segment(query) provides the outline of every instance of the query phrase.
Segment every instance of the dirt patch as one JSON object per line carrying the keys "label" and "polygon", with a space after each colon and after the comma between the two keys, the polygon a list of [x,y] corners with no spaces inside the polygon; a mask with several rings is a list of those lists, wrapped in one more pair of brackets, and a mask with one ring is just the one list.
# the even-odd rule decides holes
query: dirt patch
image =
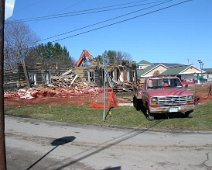
{"label": "dirt patch", "polygon": [[[34,89],[22,89],[16,92],[6,92],[5,95],[5,105],[22,105],[43,104],[55,104],[83,106],[89,106],[93,103],[100,104],[100,105],[104,103],[104,89],[102,88],[93,88],[73,89],[53,88],[38,88]],[[116,107],[117,105],[117,99],[115,94],[112,89],[106,89],[106,94],[107,96],[106,101],[108,105],[111,105],[108,107]]]}
{"label": "dirt patch", "polygon": [[194,93],[195,95],[196,93],[196,99],[198,104],[203,104],[209,101],[210,100],[212,100],[212,94],[211,89],[212,85],[210,84],[204,84],[202,85],[196,85],[195,87],[195,85],[191,87],[191,89]]}
{"label": "dirt patch", "polygon": [[[26,91],[22,90],[14,92],[5,92],[5,105],[22,105],[45,104],[51,104],[68,105],[87,106],[91,103],[94,102],[101,103],[101,105],[104,101],[104,92],[103,88],[88,88],[78,89],[56,88],[45,88],[41,87],[39,88],[31,89]],[[212,95],[211,95],[209,90],[210,90],[208,85],[199,85],[195,86],[191,87],[191,90],[195,92],[197,104],[203,104],[207,102],[212,99]],[[127,104],[125,105],[132,105],[132,100],[133,96],[132,92],[127,95],[127,97],[125,93],[124,96],[120,95],[120,91],[119,94],[115,96],[118,104],[120,106]],[[109,96],[108,94],[107,96],[107,100],[108,100]],[[112,101],[108,101],[106,102],[110,102]]]}

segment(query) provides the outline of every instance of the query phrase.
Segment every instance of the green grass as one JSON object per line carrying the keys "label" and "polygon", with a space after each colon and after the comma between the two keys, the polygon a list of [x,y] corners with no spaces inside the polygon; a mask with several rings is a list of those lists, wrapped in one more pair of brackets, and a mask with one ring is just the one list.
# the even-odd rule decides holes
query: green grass
{"label": "green grass", "polygon": [[105,126],[113,126],[133,128],[147,128],[152,127],[155,129],[180,130],[212,130],[212,101],[210,101],[203,105],[198,105],[195,110],[193,114],[193,118],[178,118],[176,117],[172,118],[162,117],[161,116],[157,119],[153,121],[148,121],[144,115],[141,111],[137,111],[132,107],[123,107],[113,108],[111,111],[112,114],[107,116],[106,121],[102,121],[103,109],[97,109],[91,108],[84,106],[78,106],[56,105],[36,105],[14,106],[5,106],[5,114],[9,115],[34,118],[39,119],[51,120],[58,121],[67,122],[71,122],[83,124],[89,124]]}

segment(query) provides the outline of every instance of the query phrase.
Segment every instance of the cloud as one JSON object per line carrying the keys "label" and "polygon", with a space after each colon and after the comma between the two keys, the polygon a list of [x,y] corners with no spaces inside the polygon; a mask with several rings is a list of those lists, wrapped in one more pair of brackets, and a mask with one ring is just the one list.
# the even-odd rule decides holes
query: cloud
{"label": "cloud", "polygon": [[6,0],[5,7],[5,19],[6,19],[12,16],[15,3],[15,0]]}

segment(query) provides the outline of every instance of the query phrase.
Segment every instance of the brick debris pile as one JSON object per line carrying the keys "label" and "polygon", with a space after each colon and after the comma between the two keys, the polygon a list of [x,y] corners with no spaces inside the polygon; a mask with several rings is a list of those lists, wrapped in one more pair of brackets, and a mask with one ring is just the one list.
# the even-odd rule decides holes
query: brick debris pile
{"label": "brick debris pile", "polygon": [[[71,88],[47,87],[43,87],[24,89],[20,89],[17,91],[9,92],[5,92],[4,96],[6,105],[15,105],[34,104],[65,104],[81,106],[87,106],[96,107],[97,105],[103,107],[103,103],[104,89],[99,87],[92,87],[80,88],[76,86],[77,87]],[[115,94],[112,89],[108,89],[107,92],[107,97],[108,95],[107,102],[111,104],[109,105],[112,107],[116,107],[117,105],[117,100]],[[95,103],[96,105],[92,104]]]}
{"label": "brick debris pile", "polygon": [[95,86],[95,84],[91,82],[87,82],[86,80],[82,80],[82,78],[80,78],[73,70],[69,70],[64,73],[58,76],[51,76],[51,86],[54,87],[58,87],[67,88],[76,87],[80,88],[93,87]]}

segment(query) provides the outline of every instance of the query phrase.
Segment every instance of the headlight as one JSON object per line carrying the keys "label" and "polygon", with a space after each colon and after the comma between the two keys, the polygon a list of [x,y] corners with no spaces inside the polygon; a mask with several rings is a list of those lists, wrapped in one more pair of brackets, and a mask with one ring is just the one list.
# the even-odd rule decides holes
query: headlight
{"label": "headlight", "polygon": [[187,100],[193,100],[193,95],[188,95],[187,98]]}
{"label": "headlight", "polygon": [[157,106],[158,102],[158,98],[156,97],[151,97],[151,106]]}
{"label": "headlight", "polygon": [[151,102],[157,102],[158,101],[157,97],[152,97],[151,100]]}
{"label": "headlight", "polygon": [[193,95],[188,95],[187,98],[187,103],[190,104],[194,104],[194,99]]}

